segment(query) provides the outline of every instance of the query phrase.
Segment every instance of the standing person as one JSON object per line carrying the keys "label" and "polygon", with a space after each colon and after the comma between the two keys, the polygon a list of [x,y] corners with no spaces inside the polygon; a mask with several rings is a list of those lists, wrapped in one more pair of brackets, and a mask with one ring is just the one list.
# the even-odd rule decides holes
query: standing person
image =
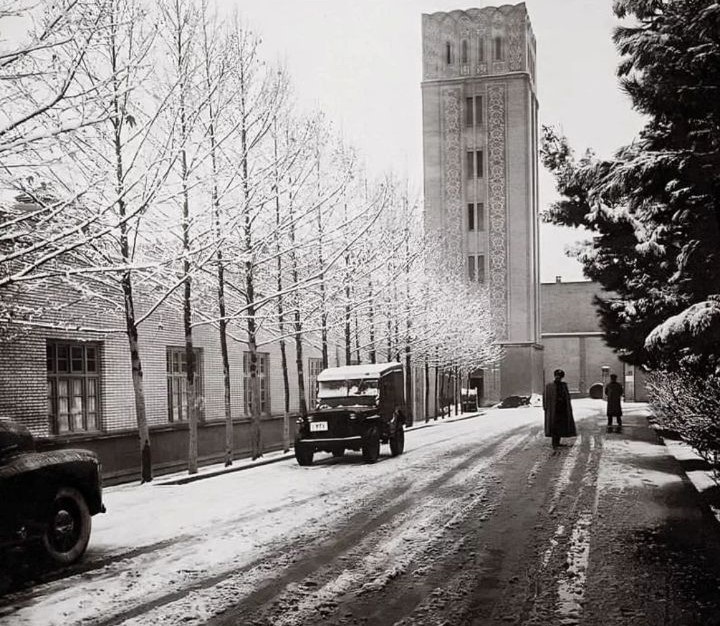
{"label": "standing person", "polygon": [[553,382],[546,385],[543,397],[544,421],[545,436],[552,438],[552,448],[557,448],[560,444],[561,437],[575,437],[577,434],[573,416],[569,390],[567,384],[562,380],[566,374],[560,369],[555,369]]}
{"label": "standing person", "polygon": [[621,384],[617,382],[617,375],[611,373],[610,382],[605,388],[605,394],[607,401],[607,416],[608,420],[607,427],[608,432],[612,430],[613,417],[617,418],[617,433],[622,429],[622,411],[621,400],[624,394],[624,390]]}

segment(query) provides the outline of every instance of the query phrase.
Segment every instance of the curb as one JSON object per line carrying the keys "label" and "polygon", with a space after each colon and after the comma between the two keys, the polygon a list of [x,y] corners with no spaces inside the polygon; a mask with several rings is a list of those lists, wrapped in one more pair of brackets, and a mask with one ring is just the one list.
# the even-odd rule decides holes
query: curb
{"label": "curb", "polygon": [[[262,458],[258,460],[230,466],[211,469],[196,474],[179,476],[157,480],[152,482],[152,486],[170,486],[183,485],[227,474],[255,468],[294,458],[294,452],[286,453],[270,453],[277,455],[272,458]],[[467,414],[462,414],[458,417],[439,418],[430,422],[414,424],[406,429],[407,432],[440,425],[444,423],[448,423],[470,419],[484,415],[486,411],[479,411],[479,412]]]}
{"label": "curb", "polygon": [[716,520],[720,523],[720,500],[717,495],[720,485],[714,477],[710,464],[698,454],[687,444],[681,441],[665,438],[654,428],[660,440],[666,448],[669,454],[675,458],[688,481],[698,493],[701,499],[708,507]]}

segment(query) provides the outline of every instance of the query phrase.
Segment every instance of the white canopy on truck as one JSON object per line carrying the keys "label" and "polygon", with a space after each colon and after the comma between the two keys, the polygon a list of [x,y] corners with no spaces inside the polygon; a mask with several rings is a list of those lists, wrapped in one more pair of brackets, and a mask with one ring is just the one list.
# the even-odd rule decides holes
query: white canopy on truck
{"label": "white canopy on truck", "polygon": [[391,363],[384,363],[353,365],[325,369],[319,373],[317,379],[319,382],[341,380],[376,379],[388,372],[396,370],[402,372],[402,363],[393,362]]}

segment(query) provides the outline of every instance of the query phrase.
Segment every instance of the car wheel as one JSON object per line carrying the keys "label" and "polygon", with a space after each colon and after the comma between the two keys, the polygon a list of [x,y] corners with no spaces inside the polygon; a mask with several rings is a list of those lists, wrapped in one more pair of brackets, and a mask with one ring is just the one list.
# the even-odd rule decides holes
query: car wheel
{"label": "car wheel", "polygon": [[377,426],[373,426],[368,428],[363,437],[362,446],[362,457],[364,462],[369,463],[375,463],[379,457],[380,449],[380,434]]}
{"label": "car wheel", "polygon": [[404,433],[404,428],[402,424],[398,423],[396,427],[394,435],[390,438],[390,448],[392,456],[397,456],[403,453],[404,449],[405,436]]}
{"label": "car wheel", "polygon": [[294,451],[295,457],[299,465],[304,466],[308,466],[312,465],[314,453],[312,449],[306,446],[299,442],[295,442]]}
{"label": "car wheel", "polygon": [[42,547],[47,557],[57,565],[69,565],[80,559],[86,550],[89,541],[91,529],[91,516],[84,498],[78,490],[70,487],[62,487],[56,493],[51,506],[45,530],[42,537]]}
{"label": "car wheel", "polygon": [[345,449],[343,448],[340,448],[332,450],[332,456],[337,458],[342,457],[343,457],[345,453]]}

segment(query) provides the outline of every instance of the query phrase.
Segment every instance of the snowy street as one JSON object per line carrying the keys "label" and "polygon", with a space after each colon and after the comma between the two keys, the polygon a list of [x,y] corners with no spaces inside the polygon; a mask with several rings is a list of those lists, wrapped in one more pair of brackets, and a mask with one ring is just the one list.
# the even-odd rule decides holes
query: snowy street
{"label": "snowy street", "polygon": [[645,405],[626,405],[623,433],[605,433],[604,403],[587,399],[574,401],[579,436],[554,452],[543,435],[541,408],[493,409],[478,417],[436,423],[407,431],[405,454],[393,459],[384,445],[379,463],[365,466],[356,452],[339,459],[320,453],[310,468],[289,460],[181,485],[128,485],[106,489],[107,514],[96,516],[90,546],[84,561],[70,571],[48,577],[0,598],[0,624],[247,624],[287,626],[305,624],[387,625],[392,624],[715,624],[720,614],[720,540],[714,520],[700,508],[697,496],[683,480],[678,466],[647,426]]}

